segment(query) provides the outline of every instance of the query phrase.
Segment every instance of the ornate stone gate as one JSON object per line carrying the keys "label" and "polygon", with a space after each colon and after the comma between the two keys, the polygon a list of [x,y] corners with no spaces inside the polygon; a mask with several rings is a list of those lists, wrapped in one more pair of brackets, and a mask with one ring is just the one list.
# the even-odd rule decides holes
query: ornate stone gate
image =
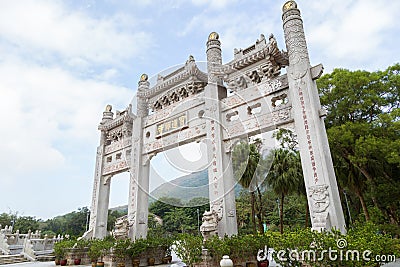
{"label": "ornate stone gate", "polygon": [[[293,127],[297,134],[313,229],[329,229],[334,227],[344,232],[345,225],[323,119],[326,114],[321,108],[315,80],[322,74],[322,64],[311,68],[299,9],[294,1],[288,1],[283,7],[282,20],[287,52],[279,50],[274,36],[270,35],[267,41],[263,34],[253,45],[243,49],[235,49],[233,61],[222,64],[221,45],[218,34],[214,32],[209,35],[206,45],[207,63],[207,73],[202,72],[197,66],[194,59],[191,55],[184,66],[165,76],[158,76],[157,83],[151,87],[146,74],[141,75],[137,93],[137,108],[133,111],[131,106],[121,112],[113,113],[111,106],[107,106],[100,124],[101,138],[97,153],[90,224],[90,229],[84,236],[101,238],[107,234],[107,216],[111,177],[121,172],[130,171],[128,214],[128,231],[130,238],[146,237],[147,231],[149,172],[150,158],[158,153],[194,141],[206,142],[208,157],[209,196],[211,209],[218,217],[218,232],[219,236],[237,234],[237,227],[231,149],[234,143],[243,138],[284,127]],[[286,67],[286,74],[281,74],[281,70]]]}

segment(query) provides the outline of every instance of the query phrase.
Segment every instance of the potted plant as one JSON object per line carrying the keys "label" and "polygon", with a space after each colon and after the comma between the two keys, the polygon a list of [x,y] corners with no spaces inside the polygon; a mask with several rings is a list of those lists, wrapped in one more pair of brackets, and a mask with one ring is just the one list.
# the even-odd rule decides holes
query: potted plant
{"label": "potted plant", "polygon": [[215,264],[215,265],[219,265],[220,260],[221,260],[224,255],[230,255],[229,239],[228,237],[223,237],[225,238],[221,239],[217,236],[211,236],[213,237],[209,238],[205,244],[205,246],[209,251]]}
{"label": "potted plant", "polygon": [[93,244],[96,250],[97,250],[99,255],[98,260],[96,264],[97,267],[103,267],[104,265],[103,257],[111,252],[110,251],[110,250],[113,244],[113,239],[111,238],[109,238],[105,237],[107,238],[96,240],[98,241]]}
{"label": "potted plant", "polygon": [[148,236],[146,240],[145,239],[147,247],[148,258],[147,260],[148,266],[154,266],[155,262],[155,258],[157,253],[157,250],[160,244],[160,239],[156,238],[157,237]]}
{"label": "potted plant", "polygon": [[172,261],[172,257],[171,252],[173,241],[172,237],[168,236],[166,236],[161,239],[161,245],[162,249],[164,252],[164,257],[162,261],[164,264],[169,263]]}
{"label": "potted plant", "polygon": [[91,240],[88,252],[88,256],[90,259],[92,263],[92,267],[95,267],[97,261],[100,256],[100,249],[98,245],[96,243],[100,241],[98,239],[94,239],[92,240]]}
{"label": "potted plant", "polygon": [[132,242],[128,250],[128,252],[131,256],[132,258],[132,263],[133,267],[138,267],[140,263],[140,255],[147,249],[147,245],[144,239],[137,239],[133,242]]}
{"label": "potted plant", "polygon": [[54,245],[55,264],[57,265],[61,265],[60,264],[61,259],[63,259],[65,255],[64,249],[62,247],[62,241],[58,242]]}
{"label": "potted plant", "polygon": [[128,255],[128,248],[130,247],[131,243],[129,239],[120,239],[116,241],[113,247],[113,252],[117,260],[117,266],[120,267],[125,267],[125,262]]}
{"label": "potted plant", "polygon": [[65,266],[67,265],[67,261],[65,257],[66,253],[66,249],[70,246],[71,241],[69,240],[62,240],[64,241],[57,242],[54,247],[54,252],[56,259],[58,259],[61,266]]}
{"label": "potted plant", "polygon": [[112,246],[112,244],[110,240],[106,239],[93,239],[91,242],[90,247],[88,252],[88,256],[89,256],[92,262],[92,266],[94,266],[94,264],[93,263],[97,261],[96,266],[100,267],[104,266],[103,258],[109,251]]}
{"label": "potted plant", "polygon": [[82,238],[75,241],[73,247],[75,248],[74,259],[74,264],[76,265],[80,265],[81,263],[82,256],[83,252],[83,250],[89,248],[90,246],[90,241],[85,239],[82,239]]}

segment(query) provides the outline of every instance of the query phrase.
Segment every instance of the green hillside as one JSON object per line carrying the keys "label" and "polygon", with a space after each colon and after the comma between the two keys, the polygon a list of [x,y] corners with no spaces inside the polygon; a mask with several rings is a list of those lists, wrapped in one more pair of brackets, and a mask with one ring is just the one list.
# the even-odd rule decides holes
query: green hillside
{"label": "green hillside", "polygon": [[[175,179],[171,181],[165,183],[161,185],[155,189],[150,193],[151,197],[157,199],[161,197],[168,197],[181,199],[182,202],[187,202],[194,198],[201,197],[208,198],[208,189],[209,191],[208,182],[208,175],[207,170],[202,170],[204,171],[197,172],[184,176]],[[238,195],[241,189],[241,185],[236,185],[234,190],[236,195]]]}

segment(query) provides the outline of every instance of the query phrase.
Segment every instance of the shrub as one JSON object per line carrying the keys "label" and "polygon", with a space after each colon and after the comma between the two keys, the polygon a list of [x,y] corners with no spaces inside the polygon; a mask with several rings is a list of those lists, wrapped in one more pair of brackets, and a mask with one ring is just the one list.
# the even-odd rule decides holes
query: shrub
{"label": "shrub", "polygon": [[175,247],[174,250],[177,256],[185,263],[189,266],[192,266],[192,264],[200,261],[201,254],[202,250],[202,237],[194,235],[186,234],[180,234],[179,236],[178,234],[178,238],[179,239],[174,242]]}
{"label": "shrub", "polygon": [[375,260],[377,255],[398,255],[399,251],[397,247],[398,240],[393,239],[389,236],[380,234],[377,226],[370,223],[365,223],[361,225],[357,225],[348,231],[347,235],[343,235],[338,231],[325,231],[319,232],[308,229],[298,230],[286,233],[282,235],[275,235],[272,239],[272,245],[275,251],[274,258],[281,266],[301,266],[304,262],[312,266],[376,266],[382,263]]}

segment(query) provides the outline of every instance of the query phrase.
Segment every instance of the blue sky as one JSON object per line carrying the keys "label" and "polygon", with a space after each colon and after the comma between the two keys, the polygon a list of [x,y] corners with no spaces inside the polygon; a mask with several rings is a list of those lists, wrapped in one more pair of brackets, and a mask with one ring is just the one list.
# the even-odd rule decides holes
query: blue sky
{"label": "blue sky", "polygon": [[[215,31],[219,32],[225,63],[233,57],[233,49],[246,47],[254,43],[261,33],[268,35],[273,32],[281,49],[285,49],[282,33],[281,10],[284,1],[196,0],[122,1],[112,0],[94,1],[22,0],[14,1],[0,0],[0,90],[2,102],[0,110],[2,124],[0,132],[0,212],[16,212],[45,219],[90,205],[94,168],[95,153],[99,137],[97,127],[105,106],[111,103],[115,109],[122,110],[128,105],[135,94],[139,78],[142,72],[152,76],[168,68],[185,62],[189,55],[193,55],[197,61],[205,61],[205,43],[209,33]],[[400,1],[378,0],[337,0],[313,1],[297,0],[298,5],[302,12],[312,65],[323,63],[327,73],[336,67],[353,69],[379,70],[399,61],[400,25],[397,20]],[[128,177],[121,175],[114,179],[112,186],[111,206],[126,204]],[[168,179],[177,174],[170,168],[159,168],[165,160],[159,157],[154,165],[159,175]]]}

